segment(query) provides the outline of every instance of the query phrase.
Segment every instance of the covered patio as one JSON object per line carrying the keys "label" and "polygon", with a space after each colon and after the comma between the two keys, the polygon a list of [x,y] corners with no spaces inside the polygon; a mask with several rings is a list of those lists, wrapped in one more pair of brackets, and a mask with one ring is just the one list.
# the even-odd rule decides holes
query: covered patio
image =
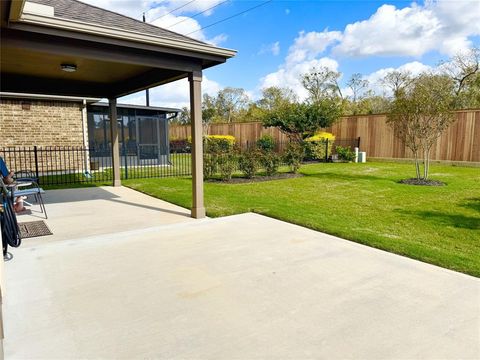
{"label": "covered patio", "polygon": [[[76,1],[64,0],[9,0],[1,2],[1,91],[7,93],[43,94],[92,98],[107,98],[109,103],[109,119],[117,119],[117,98],[156,86],[185,78],[189,79],[192,139],[192,217],[201,218],[205,216],[203,200],[203,177],[201,85],[204,69],[221,64],[235,55],[236,51],[221,48],[121,15]],[[120,171],[119,136],[116,122],[110,121],[110,134],[112,153],[113,186],[121,186]]]}

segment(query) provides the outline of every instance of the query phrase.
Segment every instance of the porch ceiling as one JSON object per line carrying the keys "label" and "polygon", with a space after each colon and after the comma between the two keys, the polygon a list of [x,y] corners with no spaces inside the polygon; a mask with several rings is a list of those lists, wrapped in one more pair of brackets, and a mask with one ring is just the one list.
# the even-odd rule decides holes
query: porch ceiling
{"label": "porch ceiling", "polygon": [[[33,18],[29,16],[12,21],[8,18],[11,1],[1,1],[1,90],[5,92],[32,93],[89,97],[118,97],[187,77],[191,73],[225,62],[229,56],[216,53],[214,48],[206,44],[186,43],[184,49],[181,44],[163,44],[161,38],[148,35],[126,33],[124,38],[121,30],[113,29],[116,33],[110,34],[100,27],[98,34],[91,30],[85,25],[86,30],[80,28],[80,24],[72,22],[71,26],[63,18],[61,26],[53,23],[58,17]],[[61,64],[74,64],[78,69],[74,72],[65,72],[61,70]],[[193,51],[188,46],[196,46],[200,49]],[[214,49],[208,54],[209,48]]]}

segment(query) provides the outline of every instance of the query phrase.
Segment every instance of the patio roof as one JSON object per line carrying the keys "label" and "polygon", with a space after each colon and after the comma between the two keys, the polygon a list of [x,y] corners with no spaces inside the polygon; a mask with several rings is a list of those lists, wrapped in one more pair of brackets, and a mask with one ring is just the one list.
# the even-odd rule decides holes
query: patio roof
{"label": "patio roof", "polygon": [[[73,0],[9,0],[1,2],[1,72],[2,92],[22,92],[89,97],[98,97],[115,98],[187,77],[189,73],[220,64],[235,55],[235,51],[216,47],[190,38],[131,18]],[[66,72],[60,68],[62,64],[76,65],[76,72]]]}
{"label": "patio roof", "polygon": [[[0,90],[4,92],[74,96],[88,98],[109,98],[109,118],[117,118],[117,98],[152,87],[188,77],[189,82],[192,137],[192,216],[198,218],[206,216],[203,201],[203,167],[201,85],[204,69],[223,63],[235,55],[236,51],[217,47],[128,17],[74,0],[6,0],[0,2],[1,39]],[[110,122],[113,186],[121,186],[118,130],[114,122]]]}

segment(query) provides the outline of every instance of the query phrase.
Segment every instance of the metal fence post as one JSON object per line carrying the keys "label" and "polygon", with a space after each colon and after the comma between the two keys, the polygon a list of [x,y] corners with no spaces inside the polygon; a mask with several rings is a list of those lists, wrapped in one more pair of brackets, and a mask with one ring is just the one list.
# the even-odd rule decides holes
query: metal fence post
{"label": "metal fence post", "polygon": [[38,154],[38,151],[37,146],[34,146],[34,150],[35,168],[35,172],[38,183],[40,183],[39,172]]}
{"label": "metal fence post", "polygon": [[327,137],[326,141],[325,156],[325,161],[327,164],[328,160],[328,150],[329,140]]}
{"label": "metal fence post", "polygon": [[125,179],[128,179],[128,160],[126,147],[124,142],[122,148],[123,148],[123,152],[125,164],[124,166],[125,170]]}

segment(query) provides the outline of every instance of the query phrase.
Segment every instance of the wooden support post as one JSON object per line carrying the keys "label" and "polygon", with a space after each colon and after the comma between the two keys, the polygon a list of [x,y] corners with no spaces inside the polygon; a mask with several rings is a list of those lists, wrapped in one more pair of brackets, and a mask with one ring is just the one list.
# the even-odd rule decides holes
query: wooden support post
{"label": "wooden support post", "polygon": [[117,119],[117,105],[116,98],[109,98],[109,111],[110,127],[112,159],[113,186],[121,186],[120,167],[119,141]]}
{"label": "wooden support post", "polygon": [[192,203],[191,216],[197,219],[205,217],[203,180],[203,131],[202,116],[201,91],[202,71],[195,71],[189,74],[190,94],[191,129],[192,139],[192,152],[191,156],[192,176]]}

